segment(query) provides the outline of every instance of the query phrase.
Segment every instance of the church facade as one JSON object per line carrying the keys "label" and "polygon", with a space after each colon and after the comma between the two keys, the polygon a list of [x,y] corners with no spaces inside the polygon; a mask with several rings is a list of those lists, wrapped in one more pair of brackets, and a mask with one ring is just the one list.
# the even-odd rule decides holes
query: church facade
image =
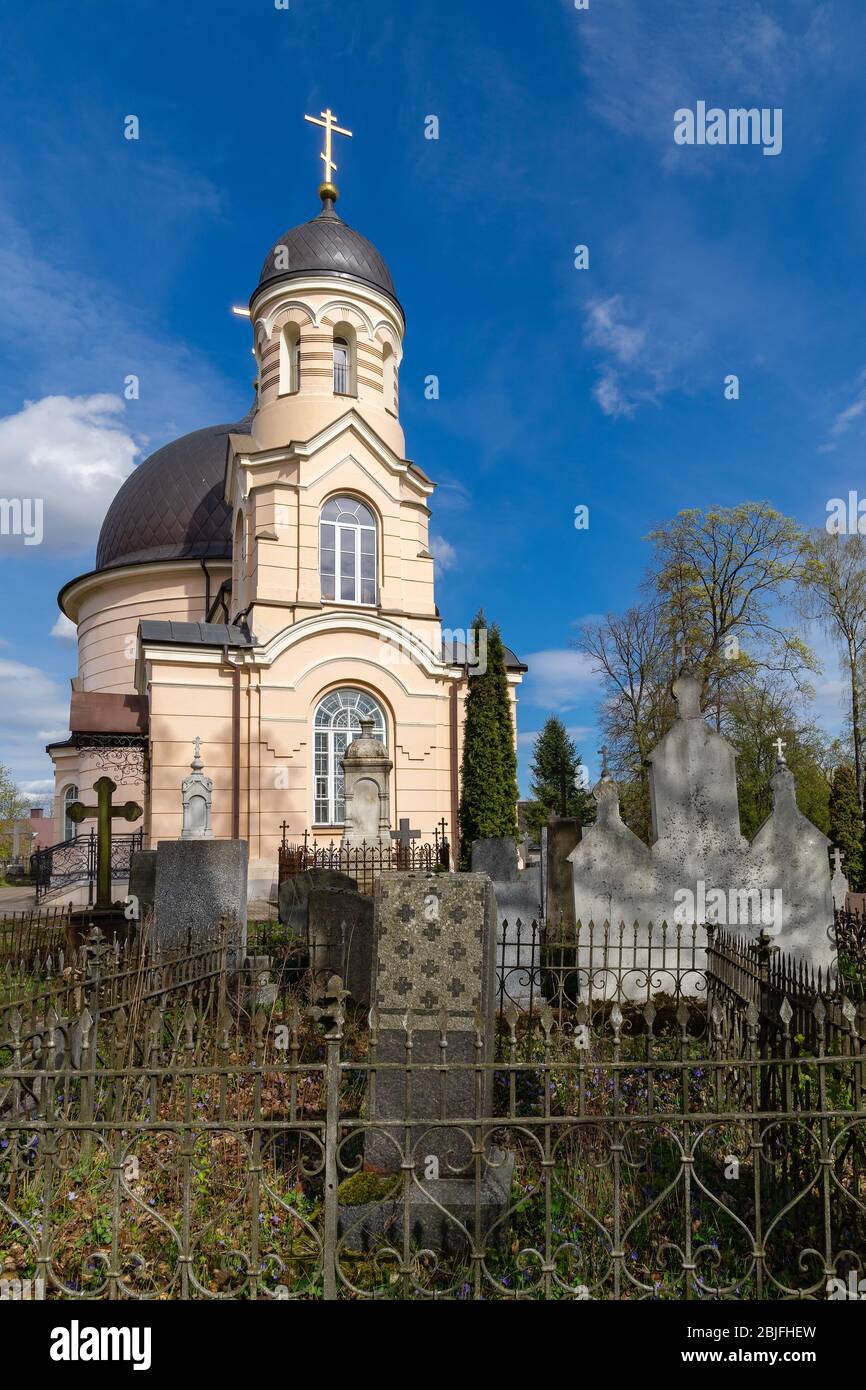
{"label": "church facade", "polygon": [[[136,468],[113,500],[101,529],[94,571],[71,580],[60,593],[60,608],[78,627],[78,668],[71,699],[70,738],[48,748],[55,765],[57,839],[66,838],[65,809],[107,771],[118,785],[118,797],[143,804],[145,845],[180,836],[182,782],[188,773],[196,736],[213,786],[213,834],[249,840],[252,893],[266,896],[274,876],[283,821],[290,839],[340,840],[344,819],[342,754],[369,717],[393,764],[390,791],[391,825],[406,816],[426,840],[442,821],[455,843],[464,704],[473,665],[484,660],[484,645],[444,631],[436,602],[429,530],[434,483],[407,455],[399,411],[399,379],[405,327],[403,311],[382,255],[335,213],[336,188],[326,181],[319,215],[286,233],[268,254],[249,304],[256,369],[254,405],[244,420],[197,431],[164,446]],[[513,706],[525,666],[506,652]]]}

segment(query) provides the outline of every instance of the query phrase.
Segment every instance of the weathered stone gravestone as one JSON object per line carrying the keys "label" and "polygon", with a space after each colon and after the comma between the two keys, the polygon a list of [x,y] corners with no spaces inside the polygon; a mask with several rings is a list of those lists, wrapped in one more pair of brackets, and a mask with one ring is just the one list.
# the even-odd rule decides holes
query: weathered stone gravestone
{"label": "weathered stone gravestone", "polygon": [[194,741],[194,755],[191,765],[191,774],[182,782],[182,802],[183,808],[182,839],[213,839],[211,817],[213,782],[204,774],[201,753],[201,737],[196,737]]}
{"label": "weathered stone gravestone", "polygon": [[559,817],[550,819],[547,826],[545,869],[547,874],[546,892],[544,896],[546,907],[546,920],[551,938],[556,941],[573,940],[575,927],[574,889],[571,862],[569,857],[581,839],[581,823],[577,818]]}
{"label": "weathered stone gravestone", "polygon": [[[367,1241],[402,1216],[408,1192],[411,1239],[434,1249],[456,1249],[464,1239],[452,1216],[474,1231],[476,1203],[473,1152],[476,1119],[493,1115],[493,1068],[488,1066],[476,1091],[476,1062],[492,1062],[494,1034],[494,963],[496,920],[492,887],[486,875],[397,872],[381,876],[375,884],[373,977],[375,1038],[371,1050],[372,1072],[368,1103],[371,1126],[365,1133],[364,1167],[384,1174],[412,1173],[399,1200],[341,1210],[341,1225],[348,1244]],[[505,1213],[513,1163],[490,1150],[485,1139],[480,1186],[482,1233]],[[413,1065],[408,1088],[406,1062]],[[476,1050],[476,1035],[481,1038],[480,1057]]]}
{"label": "weathered stone gravestone", "polygon": [[359,887],[356,879],[342,872],[323,867],[306,870],[283,881],[279,889],[279,920],[299,938],[306,940],[309,915],[309,895],[315,889],[337,888],[356,891]]}
{"label": "weathered stone gravestone", "polygon": [[154,910],[156,886],[156,866],[157,854],[156,850],[142,850],[131,854],[128,893],[137,903],[139,923],[143,923]]}
{"label": "weathered stone gravestone", "polygon": [[157,849],[156,889],[154,937],[163,949],[173,950],[194,949],[219,937],[221,920],[228,922],[227,963],[230,973],[240,971],[246,956],[248,843],[242,840],[188,839],[175,841],[159,841]]}
{"label": "weathered stone gravestone", "polygon": [[345,802],[343,846],[348,848],[379,845],[385,848],[391,847],[389,781],[393,765],[383,744],[373,736],[374,720],[360,719],[361,733],[348,747],[343,757],[344,791]]}
{"label": "weathered stone gravestone", "polygon": [[352,1001],[369,1010],[372,1002],[371,981],[373,943],[373,899],[352,889],[341,887],[313,887],[308,894],[307,939],[310,957],[310,968],[317,984],[322,985],[333,975],[339,975]]}
{"label": "weathered stone gravestone", "polygon": [[834,909],[841,912],[846,909],[850,886],[842,867],[842,852],[837,848],[833,849],[833,874],[831,882],[831,887]]}
{"label": "weathered stone gravestone", "polygon": [[[774,808],[750,844],[740,832],[735,770],[735,749],[706,723],[700,711],[700,681],[684,674],[672,686],[679,718],[649,756],[653,843],[648,847],[621,821],[617,789],[605,765],[594,793],[598,806],[597,823],[584,829],[581,841],[569,854],[574,877],[575,917],[582,925],[610,923],[613,948],[622,922],[631,940],[634,925],[661,927],[696,926],[700,943],[703,925],[712,924],[749,936],[769,931],[778,947],[826,971],[836,955],[829,936],[834,916],[827,838],[797,809],[793,776],[783,761],[781,739],[776,771],[771,781]],[[631,970],[636,990],[646,990],[647,971],[676,971],[675,942],[669,953],[653,950],[619,964]],[[705,957],[701,951],[694,957],[695,987],[700,989]]]}
{"label": "weathered stone gravestone", "polygon": [[472,843],[471,860],[473,872],[487,873],[493,885],[497,917],[497,942],[495,970],[497,1005],[512,1002],[522,1009],[543,1004],[541,989],[540,925],[542,920],[539,863],[519,871],[516,842],[511,838],[477,840]]}

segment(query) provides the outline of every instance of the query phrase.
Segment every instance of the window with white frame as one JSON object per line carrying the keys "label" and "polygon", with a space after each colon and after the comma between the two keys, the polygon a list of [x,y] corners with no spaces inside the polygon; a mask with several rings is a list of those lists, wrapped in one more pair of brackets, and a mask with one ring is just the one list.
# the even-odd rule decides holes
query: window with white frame
{"label": "window with white frame", "polygon": [[64,810],[64,841],[77,838],[79,825],[69,818],[69,807],[80,798],[78,786],[73,784],[66,787],[63,798]]}
{"label": "window with white frame", "polygon": [[339,394],[352,394],[352,367],[350,342],[344,337],[334,337],[333,350],[333,371],[334,393]]}
{"label": "window with white frame", "polygon": [[376,522],[373,514],[365,504],[352,497],[339,497],[330,500],[322,509],[320,520],[320,556],[321,596],[323,600],[373,605],[377,600]]}
{"label": "window with white frame", "polygon": [[341,825],[345,819],[344,784],[342,758],[353,739],[360,734],[360,718],[368,718],[374,721],[374,736],[387,746],[387,730],[382,710],[374,699],[362,691],[346,688],[331,692],[318,705],[314,718],[314,733],[315,823],[321,825]]}
{"label": "window with white frame", "polygon": [[284,327],[280,336],[279,371],[279,394],[293,394],[299,390],[300,378],[300,363],[299,352],[300,342],[298,325],[290,323]]}

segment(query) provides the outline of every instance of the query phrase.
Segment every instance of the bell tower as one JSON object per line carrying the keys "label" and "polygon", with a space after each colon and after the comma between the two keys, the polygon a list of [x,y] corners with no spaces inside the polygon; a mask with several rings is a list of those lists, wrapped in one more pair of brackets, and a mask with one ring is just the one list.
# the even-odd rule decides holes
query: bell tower
{"label": "bell tower", "polygon": [[344,222],[335,210],[339,192],[332,178],[337,168],[333,158],[333,137],[350,135],[328,107],[320,116],[304,118],[324,131],[323,161],[325,177],[318,190],[322,208],[315,218],[286,232],[271,248],[249,304],[257,369],[257,404],[252,434],[260,448],[272,448],[310,438],[354,408],[391,450],[402,457],[406,446],[399,420],[399,376],[405,321],[387,266],[375,246]]}

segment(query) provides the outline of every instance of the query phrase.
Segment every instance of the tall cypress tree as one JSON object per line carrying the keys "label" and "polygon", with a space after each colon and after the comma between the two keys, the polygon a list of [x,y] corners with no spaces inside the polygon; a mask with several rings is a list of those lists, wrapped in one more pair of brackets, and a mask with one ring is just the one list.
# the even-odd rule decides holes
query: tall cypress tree
{"label": "tall cypress tree", "polygon": [[853,892],[860,890],[863,879],[864,857],[863,834],[864,829],[858,801],[855,775],[853,770],[848,764],[842,764],[834,771],[829,799],[830,835],[831,843],[842,851],[842,869]]}
{"label": "tall cypress tree", "polygon": [[[459,818],[461,867],[467,868],[471,861],[471,846],[474,839],[516,836],[517,782],[513,724],[503,646],[498,627],[494,624],[486,633],[486,665],[476,674],[470,675],[465,714]],[[477,634],[476,651],[480,657],[484,650],[481,633],[486,627],[483,611],[479,613],[472,625]]]}
{"label": "tall cypress tree", "polygon": [[578,818],[584,826],[595,820],[595,806],[590,792],[575,785],[582,761],[574,742],[560,719],[553,716],[547,719],[535,742],[533,752],[531,789],[534,800],[526,815],[527,826],[532,834],[538,835],[542,826],[552,817],[565,816]]}

